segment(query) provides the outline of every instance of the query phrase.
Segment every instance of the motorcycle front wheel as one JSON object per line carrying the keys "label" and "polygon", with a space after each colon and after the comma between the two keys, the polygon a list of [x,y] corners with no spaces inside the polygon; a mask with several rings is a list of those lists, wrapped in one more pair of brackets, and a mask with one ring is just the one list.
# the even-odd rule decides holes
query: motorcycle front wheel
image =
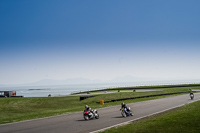
{"label": "motorcycle front wheel", "polygon": [[194,99],[194,95],[191,94],[190,97],[192,101]]}
{"label": "motorcycle front wheel", "polygon": [[86,114],[84,117],[85,120],[89,120],[89,118]]}
{"label": "motorcycle front wheel", "polygon": [[99,114],[96,114],[95,117],[97,119],[99,119]]}
{"label": "motorcycle front wheel", "polygon": [[123,117],[126,117],[126,114],[127,113],[123,112],[121,113]]}
{"label": "motorcycle front wheel", "polygon": [[130,112],[130,115],[133,116],[133,114],[134,113]]}

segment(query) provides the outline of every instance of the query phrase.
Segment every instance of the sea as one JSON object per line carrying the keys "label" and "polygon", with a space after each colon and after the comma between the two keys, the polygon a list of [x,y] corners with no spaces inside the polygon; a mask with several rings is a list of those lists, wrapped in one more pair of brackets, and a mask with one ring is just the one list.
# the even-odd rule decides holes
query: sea
{"label": "sea", "polygon": [[[187,84],[195,84],[198,82],[191,81],[187,82],[189,81],[148,81],[144,82],[124,82],[118,83],[120,82],[114,83],[109,83],[83,84],[77,84],[59,85],[55,85],[31,86],[0,86],[0,91],[16,91],[16,95],[18,96],[29,97],[48,97],[49,93],[52,97],[59,96],[65,96],[80,92],[82,92],[94,90],[98,90],[110,88],[126,87],[143,86],[165,85]],[[198,83],[200,83],[199,81]]]}

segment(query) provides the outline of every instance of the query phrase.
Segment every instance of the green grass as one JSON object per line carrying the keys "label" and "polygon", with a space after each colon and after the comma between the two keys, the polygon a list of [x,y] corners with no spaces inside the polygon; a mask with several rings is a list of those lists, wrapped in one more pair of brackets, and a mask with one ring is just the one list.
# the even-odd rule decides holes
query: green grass
{"label": "green grass", "polygon": [[153,95],[160,94],[164,94],[178,92],[189,92],[188,89],[188,87],[179,87],[175,88],[163,88],[163,89],[158,91],[142,92],[122,92],[110,94],[99,95],[99,96],[94,98],[98,101],[102,100],[107,101],[116,99],[127,98],[142,96]]}
{"label": "green grass", "polygon": [[172,111],[167,112],[156,116],[144,119],[139,121],[133,122],[130,124],[123,126],[115,128],[110,129],[103,132],[101,133],[199,133],[200,129],[200,101],[198,101],[193,103],[185,105],[184,106],[179,108]]}
{"label": "green grass", "polygon": [[[123,98],[142,96],[146,95],[159,94],[167,93],[178,92],[188,91],[188,87],[179,87],[175,88],[163,88],[162,91],[148,92],[124,92],[116,93],[104,94],[93,97],[80,101],[78,96],[56,97],[26,98],[0,98],[0,124],[4,123],[8,123],[18,121],[26,120],[51,116],[67,113],[74,112],[83,111],[85,105],[88,104],[90,107],[95,108],[101,108],[110,106],[119,105],[122,101],[107,103],[103,105],[97,104],[100,100],[104,100],[104,101]],[[128,103],[138,102],[148,100],[165,97],[167,96],[158,96],[156,97],[151,97],[147,98],[135,99],[123,101],[123,102]]]}

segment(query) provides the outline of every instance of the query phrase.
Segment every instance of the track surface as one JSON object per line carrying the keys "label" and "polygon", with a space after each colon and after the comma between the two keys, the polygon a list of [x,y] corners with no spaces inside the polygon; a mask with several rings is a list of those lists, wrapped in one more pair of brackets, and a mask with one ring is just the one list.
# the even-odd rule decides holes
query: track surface
{"label": "track surface", "polygon": [[45,118],[26,121],[0,125],[0,133],[37,133],[35,132],[42,133],[81,133],[94,132],[98,130],[102,129],[115,125],[140,118],[162,111],[178,106],[198,100],[200,100],[200,93],[195,93],[195,97],[194,100],[190,100],[189,94],[185,95],[176,96],[165,98],[147,101],[129,104],[126,106],[130,106],[134,113],[134,116],[124,118],[121,116],[121,112],[119,111],[120,107],[121,106],[116,106],[99,109],[98,108],[98,112],[100,115],[100,119],[97,119],[86,121],[83,118],[82,112],[80,112],[69,114]]}

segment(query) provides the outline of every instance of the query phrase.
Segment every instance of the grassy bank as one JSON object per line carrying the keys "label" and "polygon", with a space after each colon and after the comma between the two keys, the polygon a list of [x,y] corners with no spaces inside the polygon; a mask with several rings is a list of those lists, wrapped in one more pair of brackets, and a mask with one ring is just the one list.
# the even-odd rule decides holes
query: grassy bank
{"label": "grassy bank", "polygon": [[164,113],[153,117],[134,122],[133,122],[130,124],[116,128],[114,128],[107,130],[101,133],[132,133],[130,132],[139,133],[199,133],[200,129],[200,105],[200,101],[198,101],[193,103],[185,105],[184,106],[169,112]]}
{"label": "grassy bank", "polygon": [[[0,124],[4,123],[8,123],[12,122],[25,120],[38,118],[56,115],[73,112],[82,111],[83,111],[85,105],[87,104],[93,108],[99,108],[111,106],[118,105],[122,102],[121,101],[109,103],[102,105],[95,103],[100,101],[101,100],[110,100],[129,97],[140,96],[159,94],[175,92],[181,92],[186,91],[184,92],[188,93],[188,87],[177,87],[175,88],[165,88],[158,90],[160,91],[144,92],[123,92],[117,93],[103,94],[80,101],[79,96],[54,97],[32,98],[0,98],[0,105],[1,103],[0,110]],[[155,97],[146,98],[127,100],[123,102],[130,103],[160,98],[165,97],[167,96],[159,96]],[[200,87],[192,87],[192,89],[196,89],[200,88]]]}
{"label": "grassy bank", "polygon": [[178,85],[167,85],[151,86],[142,86],[128,87],[124,87],[110,88],[98,90],[94,90],[82,92],[74,93],[71,95],[78,94],[87,94],[88,92],[91,93],[106,92],[118,92],[118,90],[123,91],[143,90],[149,90],[149,89],[153,90],[151,89],[156,90],[164,89],[175,88],[190,88],[195,89],[195,88],[199,89],[200,88],[200,84],[182,84]]}

